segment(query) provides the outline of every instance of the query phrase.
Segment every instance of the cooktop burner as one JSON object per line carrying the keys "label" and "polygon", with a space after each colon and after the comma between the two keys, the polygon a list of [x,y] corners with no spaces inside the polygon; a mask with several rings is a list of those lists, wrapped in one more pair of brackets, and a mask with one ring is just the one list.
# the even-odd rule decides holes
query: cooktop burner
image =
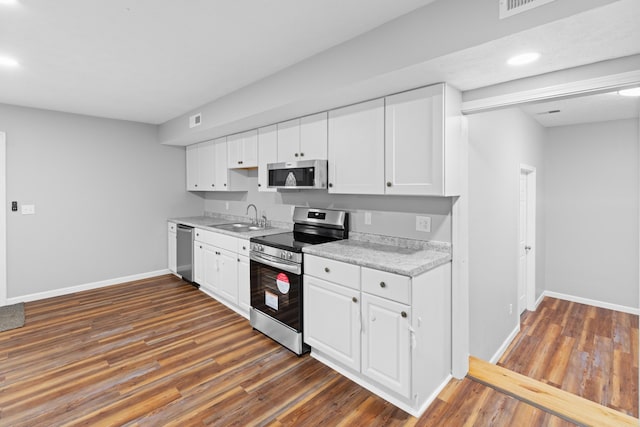
{"label": "cooktop burner", "polygon": [[251,242],[257,243],[270,246],[284,250],[301,253],[304,246],[305,246],[330,242],[337,240],[334,237],[322,236],[310,234],[293,232],[283,233],[250,238]]}

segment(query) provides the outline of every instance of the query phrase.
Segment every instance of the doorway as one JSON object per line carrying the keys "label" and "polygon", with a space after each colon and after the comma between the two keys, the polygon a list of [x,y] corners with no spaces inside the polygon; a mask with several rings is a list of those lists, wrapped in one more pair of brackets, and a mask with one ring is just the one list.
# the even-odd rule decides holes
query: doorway
{"label": "doorway", "polygon": [[535,249],[536,223],[536,171],[535,167],[524,165],[520,165],[519,176],[519,197],[518,240],[518,270],[517,293],[517,312],[519,316],[526,310],[535,311],[535,274],[536,264],[535,257],[536,253]]}

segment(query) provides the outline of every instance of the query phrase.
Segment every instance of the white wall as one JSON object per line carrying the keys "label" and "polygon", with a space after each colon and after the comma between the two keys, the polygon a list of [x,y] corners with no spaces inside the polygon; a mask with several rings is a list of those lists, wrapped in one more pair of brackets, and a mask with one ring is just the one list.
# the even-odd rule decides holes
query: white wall
{"label": "white wall", "polygon": [[546,290],[628,307],[638,308],[638,266],[639,260],[638,237],[639,200],[638,175],[639,171],[638,152],[639,135],[637,119],[550,128],[546,167],[548,182],[546,193],[547,201],[547,215]]}
{"label": "white wall", "polygon": [[[185,168],[184,149],[158,145],[156,126],[18,107],[0,104],[0,129],[6,132],[7,154],[7,217],[8,298],[12,298],[167,268],[167,236],[166,219],[170,217],[202,214],[203,200],[185,191]],[[10,202],[14,199],[20,204],[35,203],[36,215],[25,215],[10,211]]]}
{"label": "white wall", "polygon": [[[205,211],[244,216],[249,203],[255,204],[259,212],[264,210],[269,220],[292,223],[292,206],[306,206],[345,210],[350,212],[350,226],[352,231],[423,240],[432,240],[451,243],[451,199],[442,197],[377,196],[359,195],[338,195],[328,194],[327,190],[305,190],[270,193],[257,191],[257,171],[249,171],[249,191],[240,193],[206,193]],[[415,231],[416,215],[430,216],[432,220],[431,233]],[[364,215],[367,211],[372,213],[371,225],[364,224]],[[254,215],[252,209],[249,215]],[[229,209],[225,208],[228,202]]]}
{"label": "white wall", "polygon": [[[470,353],[487,360],[491,358],[518,325],[517,296],[518,261],[517,257],[519,198],[519,170],[522,163],[537,167],[537,206],[536,243],[537,247],[536,292],[539,296],[545,288],[544,279],[544,185],[543,157],[546,134],[545,129],[518,109],[508,109],[468,116],[469,124],[469,290],[470,312]],[[509,314],[509,304],[513,304],[513,312]]]}

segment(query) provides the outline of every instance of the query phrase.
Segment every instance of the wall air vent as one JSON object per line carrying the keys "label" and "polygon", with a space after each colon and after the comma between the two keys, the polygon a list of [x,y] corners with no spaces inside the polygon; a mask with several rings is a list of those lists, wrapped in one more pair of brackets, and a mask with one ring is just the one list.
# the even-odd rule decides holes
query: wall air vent
{"label": "wall air vent", "polygon": [[189,117],[189,128],[192,128],[200,125],[201,123],[201,113],[198,113]]}
{"label": "wall air vent", "polygon": [[512,16],[551,2],[556,0],[499,0],[499,18],[502,19]]}

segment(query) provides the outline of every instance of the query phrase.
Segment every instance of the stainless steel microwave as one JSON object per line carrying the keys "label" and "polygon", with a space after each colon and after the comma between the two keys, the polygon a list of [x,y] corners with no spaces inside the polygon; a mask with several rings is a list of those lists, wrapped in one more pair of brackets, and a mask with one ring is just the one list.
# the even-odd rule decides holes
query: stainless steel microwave
{"label": "stainless steel microwave", "polygon": [[267,164],[268,180],[268,187],[280,189],[327,189],[327,160],[305,160],[304,161],[273,163]]}

